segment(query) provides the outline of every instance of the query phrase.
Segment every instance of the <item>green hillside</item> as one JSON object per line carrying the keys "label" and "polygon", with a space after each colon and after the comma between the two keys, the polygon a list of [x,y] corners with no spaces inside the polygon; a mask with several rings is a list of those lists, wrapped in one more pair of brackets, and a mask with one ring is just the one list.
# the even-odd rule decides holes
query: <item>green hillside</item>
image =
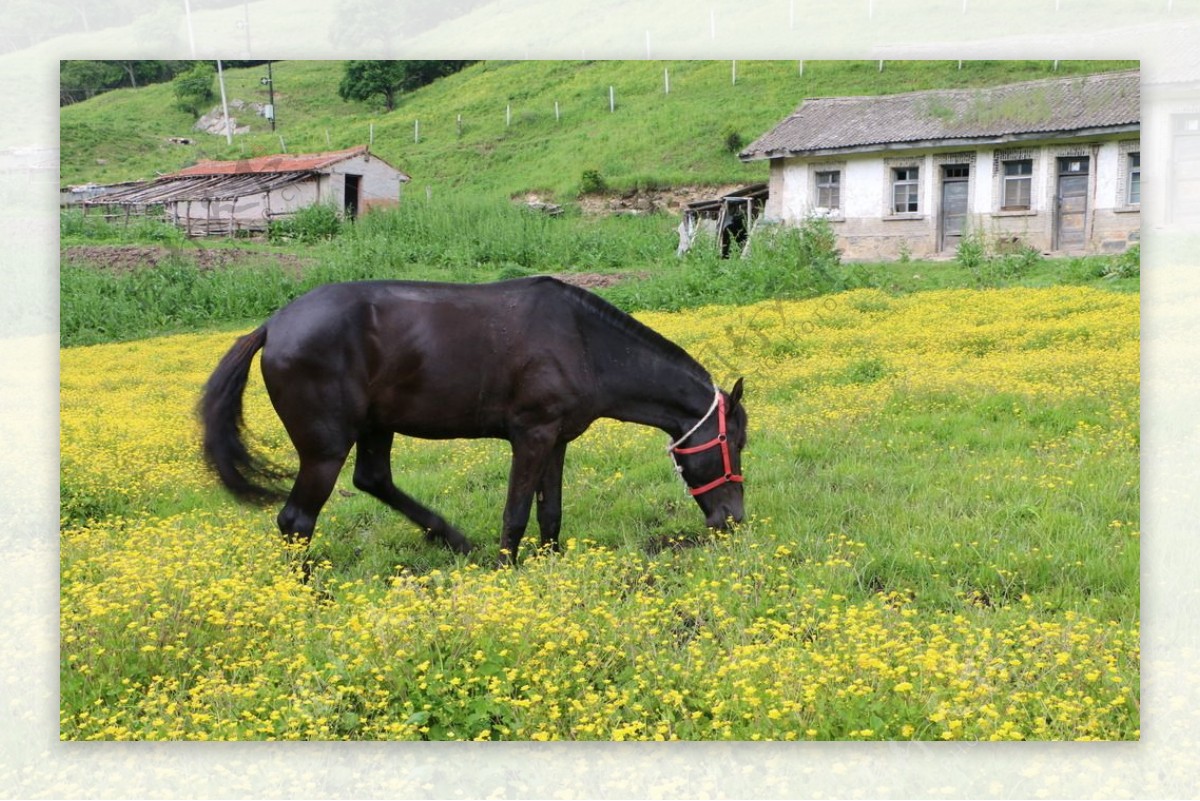
{"label": "green hillside", "polygon": [[[284,61],[273,65],[278,130],[261,117],[233,112],[239,125],[250,123],[252,130],[226,145],[224,137],[192,131],[192,116],[176,109],[170,84],[114,91],[61,110],[61,168],[63,184],[141,179],[182,168],[202,158],[229,159],[287,151],[293,153],[337,149],[373,141],[372,150],[413,177],[409,192],[463,189],[488,197],[536,191],[564,200],[578,195],[583,174],[591,170],[615,191],[648,186],[715,185],[765,180],[766,164],[740,164],[730,144],[748,143],[788,114],[804,97],[895,92],[938,87],[981,86],[1040,77],[1131,68],[1137,62],[1060,62],[1055,73],[1050,61],[888,61],[881,70],[876,61],[538,61],[482,62],[401,98],[395,110],[385,114],[380,103],[345,102],[336,94],[344,62]],[[265,67],[225,71],[229,101],[266,102]],[[192,145],[170,144],[168,137],[192,137]],[[610,112],[610,86],[616,107]]]}

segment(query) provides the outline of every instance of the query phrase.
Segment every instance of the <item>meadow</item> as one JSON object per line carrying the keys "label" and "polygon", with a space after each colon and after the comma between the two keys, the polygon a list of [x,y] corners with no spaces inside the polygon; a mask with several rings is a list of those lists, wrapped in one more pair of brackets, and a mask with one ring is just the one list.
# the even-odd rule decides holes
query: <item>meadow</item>
{"label": "meadow", "polygon": [[[464,558],[427,544],[417,530],[342,479],[317,526],[310,583],[274,529],[274,509],[237,506],[201,466],[193,408],[205,377],[244,326],[66,348],[61,353],[61,736],[64,740],[405,739],[1130,740],[1139,738],[1139,322],[1137,294],[1087,286],[1009,287],[896,292],[835,286],[819,295],[638,312],[639,318],[688,349],[726,386],[745,375],[751,439],[744,458],[748,520],[728,535],[704,532],[699,512],[672,472],[661,432],[602,420],[567,451],[562,554],[529,554],[518,569],[494,570],[508,452],[505,443],[398,440],[393,459],[399,484],[446,515],[481,547]],[[282,464],[295,458],[256,378],[248,391],[247,421],[260,447]]]}

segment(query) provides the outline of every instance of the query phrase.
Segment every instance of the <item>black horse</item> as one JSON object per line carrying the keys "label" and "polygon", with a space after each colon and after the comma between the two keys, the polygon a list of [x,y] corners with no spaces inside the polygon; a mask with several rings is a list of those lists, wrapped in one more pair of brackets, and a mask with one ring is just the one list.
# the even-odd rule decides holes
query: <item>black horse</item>
{"label": "black horse", "polygon": [[541,542],[556,547],[560,528],[562,476],[566,446],[601,416],[654,426],[670,435],[669,453],[712,528],[743,520],[741,453],[747,437],[741,378],[728,394],[716,388],[708,373],[683,349],[591,293],[548,277],[475,285],[390,281],[355,282],[322,286],[293,301],[256,330],[240,338],[220,362],[206,384],[200,404],[205,458],[228,489],[245,501],[284,497],[270,479],[280,477],[249,452],[242,439],[242,399],[253,355],[262,349],[261,369],[269,397],[299,455],[299,471],[277,521],[286,538],[307,544],[351,447],[357,447],[353,485],[388,504],[457,552],[471,548],[465,536],[441,517],[402,492],[393,482],[390,454],[394,433],[432,439],[491,437],[510,441],[512,458],[501,538],[501,562],[515,562],[536,493]]}

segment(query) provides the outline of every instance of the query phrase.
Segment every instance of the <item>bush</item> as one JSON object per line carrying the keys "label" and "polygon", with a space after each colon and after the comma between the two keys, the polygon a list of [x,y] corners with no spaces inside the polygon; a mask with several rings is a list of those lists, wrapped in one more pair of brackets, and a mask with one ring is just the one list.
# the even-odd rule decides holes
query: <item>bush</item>
{"label": "bush", "polygon": [[727,127],[722,134],[723,145],[726,151],[735,154],[741,151],[746,143],[744,138],[739,131],[731,127]]}
{"label": "bush", "polygon": [[202,115],[215,96],[214,90],[215,70],[209,62],[198,62],[193,68],[178,75],[173,79],[172,84],[177,106],[197,117]]}
{"label": "bush", "polygon": [[580,194],[594,194],[603,192],[607,190],[607,183],[601,174],[597,170],[589,169],[582,172],[580,184]]}
{"label": "bush", "polygon": [[1135,244],[1123,253],[1115,257],[1102,276],[1107,279],[1130,278],[1140,277],[1140,244]]}
{"label": "bush", "polygon": [[960,266],[971,274],[978,286],[995,287],[1027,276],[1042,263],[1043,259],[1039,251],[1025,244],[1015,248],[1007,244],[1002,248],[998,242],[990,241],[982,231],[974,231],[964,235],[956,251],[956,260]]}
{"label": "bush", "polygon": [[269,225],[269,239],[273,242],[280,242],[288,240],[297,240],[306,244],[333,239],[340,233],[343,222],[335,206],[325,203],[312,205],[301,209],[290,217],[274,221]]}

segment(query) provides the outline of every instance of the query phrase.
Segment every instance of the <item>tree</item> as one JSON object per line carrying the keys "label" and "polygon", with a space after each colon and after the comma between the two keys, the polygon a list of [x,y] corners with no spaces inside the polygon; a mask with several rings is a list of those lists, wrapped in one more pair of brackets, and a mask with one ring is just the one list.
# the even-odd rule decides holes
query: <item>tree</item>
{"label": "tree", "polygon": [[472,61],[393,61],[382,60],[378,61],[348,61],[338,91],[343,100],[368,101],[378,95],[383,95],[386,111],[393,111],[399,93],[413,90],[460,70]]}
{"label": "tree", "polygon": [[177,75],[172,82],[173,89],[178,107],[183,110],[191,112],[194,116],[199,117],[214,98],[215,67],[207,62],[198,62],[191,69]]}
{"label": "tree", "polygon": [[338,89],[339,96],[344,100],[367,101],[378,95],[383,95],[386,111],[394,110],[396,97],[401,90],[407,73],[404,62],[398,61],[354,60],[347,62],[345,72]]}
{"label": "tree", "polygon": [[97,94],[120,84],[123,79],[122,69],[111,62],[79,60],[68,60],[60,62],[60,105],[76,102],[91,98]]}

